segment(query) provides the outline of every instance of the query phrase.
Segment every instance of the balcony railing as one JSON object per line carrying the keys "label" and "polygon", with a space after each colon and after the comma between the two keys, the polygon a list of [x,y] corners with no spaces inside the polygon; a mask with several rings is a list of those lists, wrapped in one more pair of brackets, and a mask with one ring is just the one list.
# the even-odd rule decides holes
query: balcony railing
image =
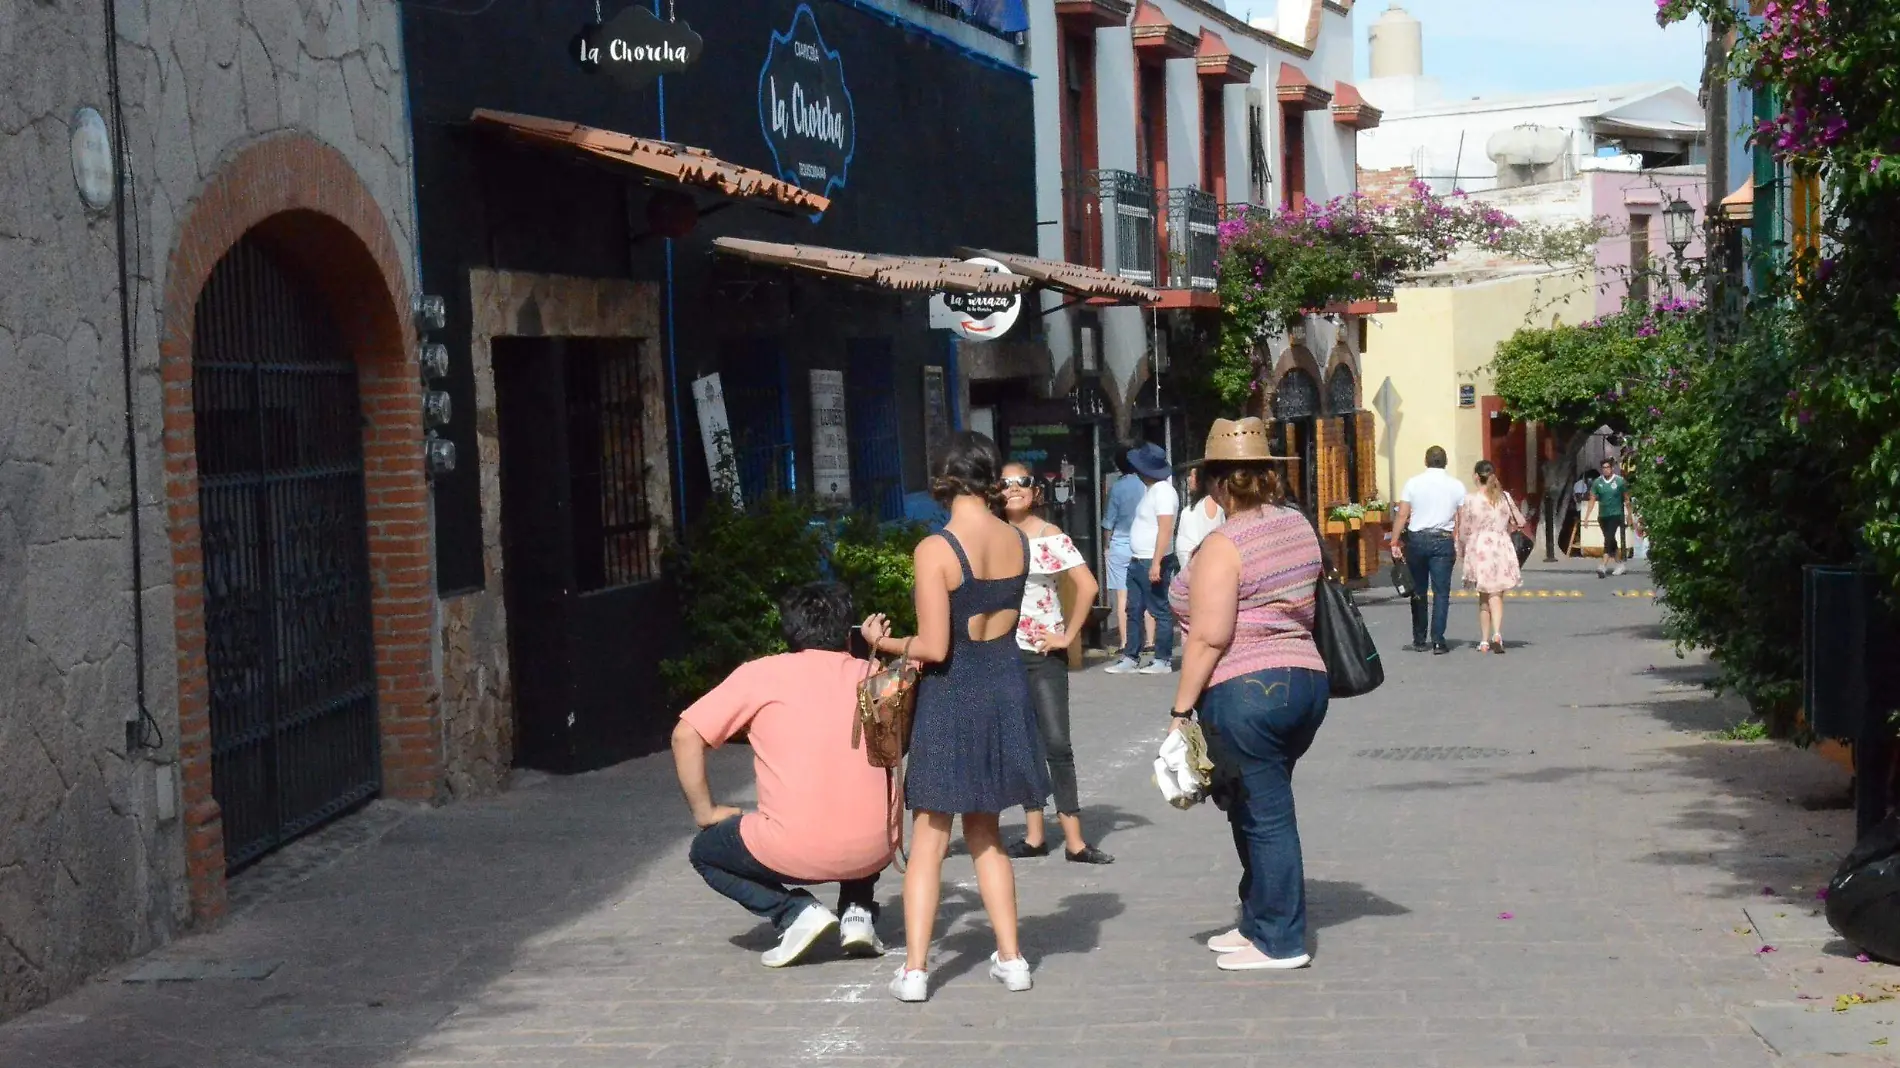
{"label": "balcony railing", "polygon": [[1218,244],[1219,206],[1210,193],[1191,187],[1168,190],[1166,223],[1168,278],[1166,288],[1209,290],[1217,288],[1215,272]]}
{"label": "balcony railing", "polygon": [[1136,284],[1153,286],[1157,277],[1156,197],[1152,181],[1140,175],[1119,170],[1101,170],[1066,174],[1064,188],[1065,255],[1073,262],[1101,269]]}

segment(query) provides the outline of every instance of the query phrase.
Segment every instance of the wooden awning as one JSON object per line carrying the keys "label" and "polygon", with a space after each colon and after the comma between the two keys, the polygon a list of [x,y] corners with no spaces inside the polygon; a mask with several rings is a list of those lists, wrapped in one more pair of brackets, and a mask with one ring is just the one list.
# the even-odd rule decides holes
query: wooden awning
{"label": "wooden awning", "polygon": [[1038,287],[1051,289],[1094,302],[1145,305],[1158,303],[1163,296],[1159,291],[1138,285],[1095,268],[1065,262],[1042,259],[1024,255],[963,247],[958,253],[968,257],[983,256],[1004,264],[1012,272],[1032,280]]}
{"label": "wooden awning", "polygon": [[1282,104],[1296,106],[1303,110],[1316,110],[1328,106],[1332,99],[1332,94],[1312,83],[1300,69],[1284,61],[1279,68],[1276,89],[1277,100]]}
{"label": "wooden awning", "polygon": [[1132,0],[1055,0],[1057,18],[1092,28],[1105,28],[1126,26],[1133,9]]}
{"label": "wooden awning", "polygon": [[1754,183],[1752,178],[1744,181],[1734,192],[1722,199],[1718,207],[1718,216],[1727,222],[1739,225],[1752,225],[1754,194]]}
{"label": "wooden awning", "polygon": [[1157,62],[1173,59],[1184,59],[1194,56],[1198,42],[1194,35],[1173,24],[1157,6],[1147,0],[1139,0],[1130,25],[1133,46],[1137,55],[1145,60]]}
{"label": "wooden awning", "polygon": [[492,130],[524,143],[630,167],[646,177],[712,191],[735,200],[757,202],[771,208],[808,214],[828,210],[828,199],[766,173],[728,162],[699,148],[625,134],[561,120],[477,108],[469,120],[477,127]]}
{"label": "wooden awning", "polygon": [[1330,109],[1335,124],[1357,130],[1369,130],[1377,127],[1382,119],[1381,110],[1369,104],[1357,88],[1347,81],[1336,82],[1334,97]]}
{"label": "wooden awning", "polygon": [[1251,80],[1256,68],[1254,64],[1233,54],[1222,37],[1210,30],[1203,28],[1195,54],[1197,75],[1202,78],[1221,83],[1245,84]]}
{"label": "wooden awning", "polygon": [[722,236],[712,243],[718,252],[751,262],[790,269],[795,269],[875,287],[901,291],[954,291],[978,293],[1020,293],[1032,287],[1033,279],[1021,274],[1002,274],[954,259],[865,253],[810,245],[778,243]]}

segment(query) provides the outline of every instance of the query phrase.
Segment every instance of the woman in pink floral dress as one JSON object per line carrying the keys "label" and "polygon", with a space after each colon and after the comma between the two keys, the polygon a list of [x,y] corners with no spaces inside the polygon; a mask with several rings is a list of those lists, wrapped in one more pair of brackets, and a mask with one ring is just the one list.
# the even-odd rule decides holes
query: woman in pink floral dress
{"label": "woman in pink floral dress", "polygon": [[1500,484],[1493,463],[1480,460],[1473,471],[1479,492],[1467,496],[1457,515],[1454,535],[1457,551],[1464,564],[1463,585],[1479,593],[1479,632],[1481,639],[1477,652],[1503,654],[1506,650],[1502,635],[1503,591],[1522,586],[1522,576],[1511,532],[1524,526],[1522,515]]}
{"label": "woman in pink floral dress", "polygon": [[[1040,501],[1038,481],[1026,465],[1013,462],[1002,467],[1003,517],[1017,527],[1029,541],[1030,563],[1017,625],[1017,642],[1025,665],[1050,774],[1067,859],[1073,863],[1110,864],[1114,858],[1087,842],[1083,834],[1070,726],[1067,648],[1077,639],[1098,591],[1098,583],[1071,539],[1057,527],[1036,516]],[[1025,837],[1006,848],[1010,856],[1019,859],[1044,856],[1051,852],[1042,811],[1026,811]],[[1075,584],[1075,595],[1066,617],[1059,597],[1059,579],[1067,572]]]}

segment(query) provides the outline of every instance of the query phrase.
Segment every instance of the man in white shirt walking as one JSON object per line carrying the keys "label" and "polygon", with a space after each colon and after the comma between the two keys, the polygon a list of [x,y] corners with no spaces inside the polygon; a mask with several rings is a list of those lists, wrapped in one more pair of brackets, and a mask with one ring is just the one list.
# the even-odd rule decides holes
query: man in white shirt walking
{"label": "man in white shirt walking", "polygon": [[[1109,673],[1171,674],[1174,638],[1173,618],[1167,595],[1177,565],[1173,547],[1179,497],[1171,482],[1173,471],[1162,448],[1149,442],[1130,452],[1129,462],[1146,487],[1130,529],[1131,556],[1126,577],[1127,601],[1124,650],[1120,659],[1105,670]],[[1151,663],[1142,668],[1140,658],[1144,616],[1154,617],[1155,654]]]}
{"label": "man in white shirt walking", "polygon": [[[1407,481],[1402,490],[1394,527],[1398,540],[1392,545],[1394,556],[1405,561],[1411,572],[1414,592],[1411,601],[1413,641],[1408,650],[1421,652],[1429,647],[1435,655],[1450,652],[1445,637],[1449,611],[1450,582],[1456,551],[1453,535],[1457,513],[1467,494],[1463,483],[1446,472],[1448,457],[1443,447],[1433,446],[1425,454],[1426,470]],[[1430,629],[1428,646],[1427,624],[1428,594],[1430,599]]]}

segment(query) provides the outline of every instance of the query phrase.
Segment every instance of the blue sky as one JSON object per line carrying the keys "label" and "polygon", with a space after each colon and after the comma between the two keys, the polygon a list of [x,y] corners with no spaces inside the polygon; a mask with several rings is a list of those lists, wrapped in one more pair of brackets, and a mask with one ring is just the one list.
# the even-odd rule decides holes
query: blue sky
{"label": "blue sky", "polygon": [[[1655,0],[1402,0],[1402,6],[1423,24],[1426,73],[1441,80],[1448,98],[1546,91],[1635,81],[1674,80],[1696,89],[1700,76],[1704,38],[1700,22],[1679,24],[1664,31],[1654,23]],[[1387,10],[1388,0],[1358,0],[1354,12],[1359,77],[1367,76],[1366,31]],[[1229,0],[1229,8],[1245,7],[1248,0]]]}

